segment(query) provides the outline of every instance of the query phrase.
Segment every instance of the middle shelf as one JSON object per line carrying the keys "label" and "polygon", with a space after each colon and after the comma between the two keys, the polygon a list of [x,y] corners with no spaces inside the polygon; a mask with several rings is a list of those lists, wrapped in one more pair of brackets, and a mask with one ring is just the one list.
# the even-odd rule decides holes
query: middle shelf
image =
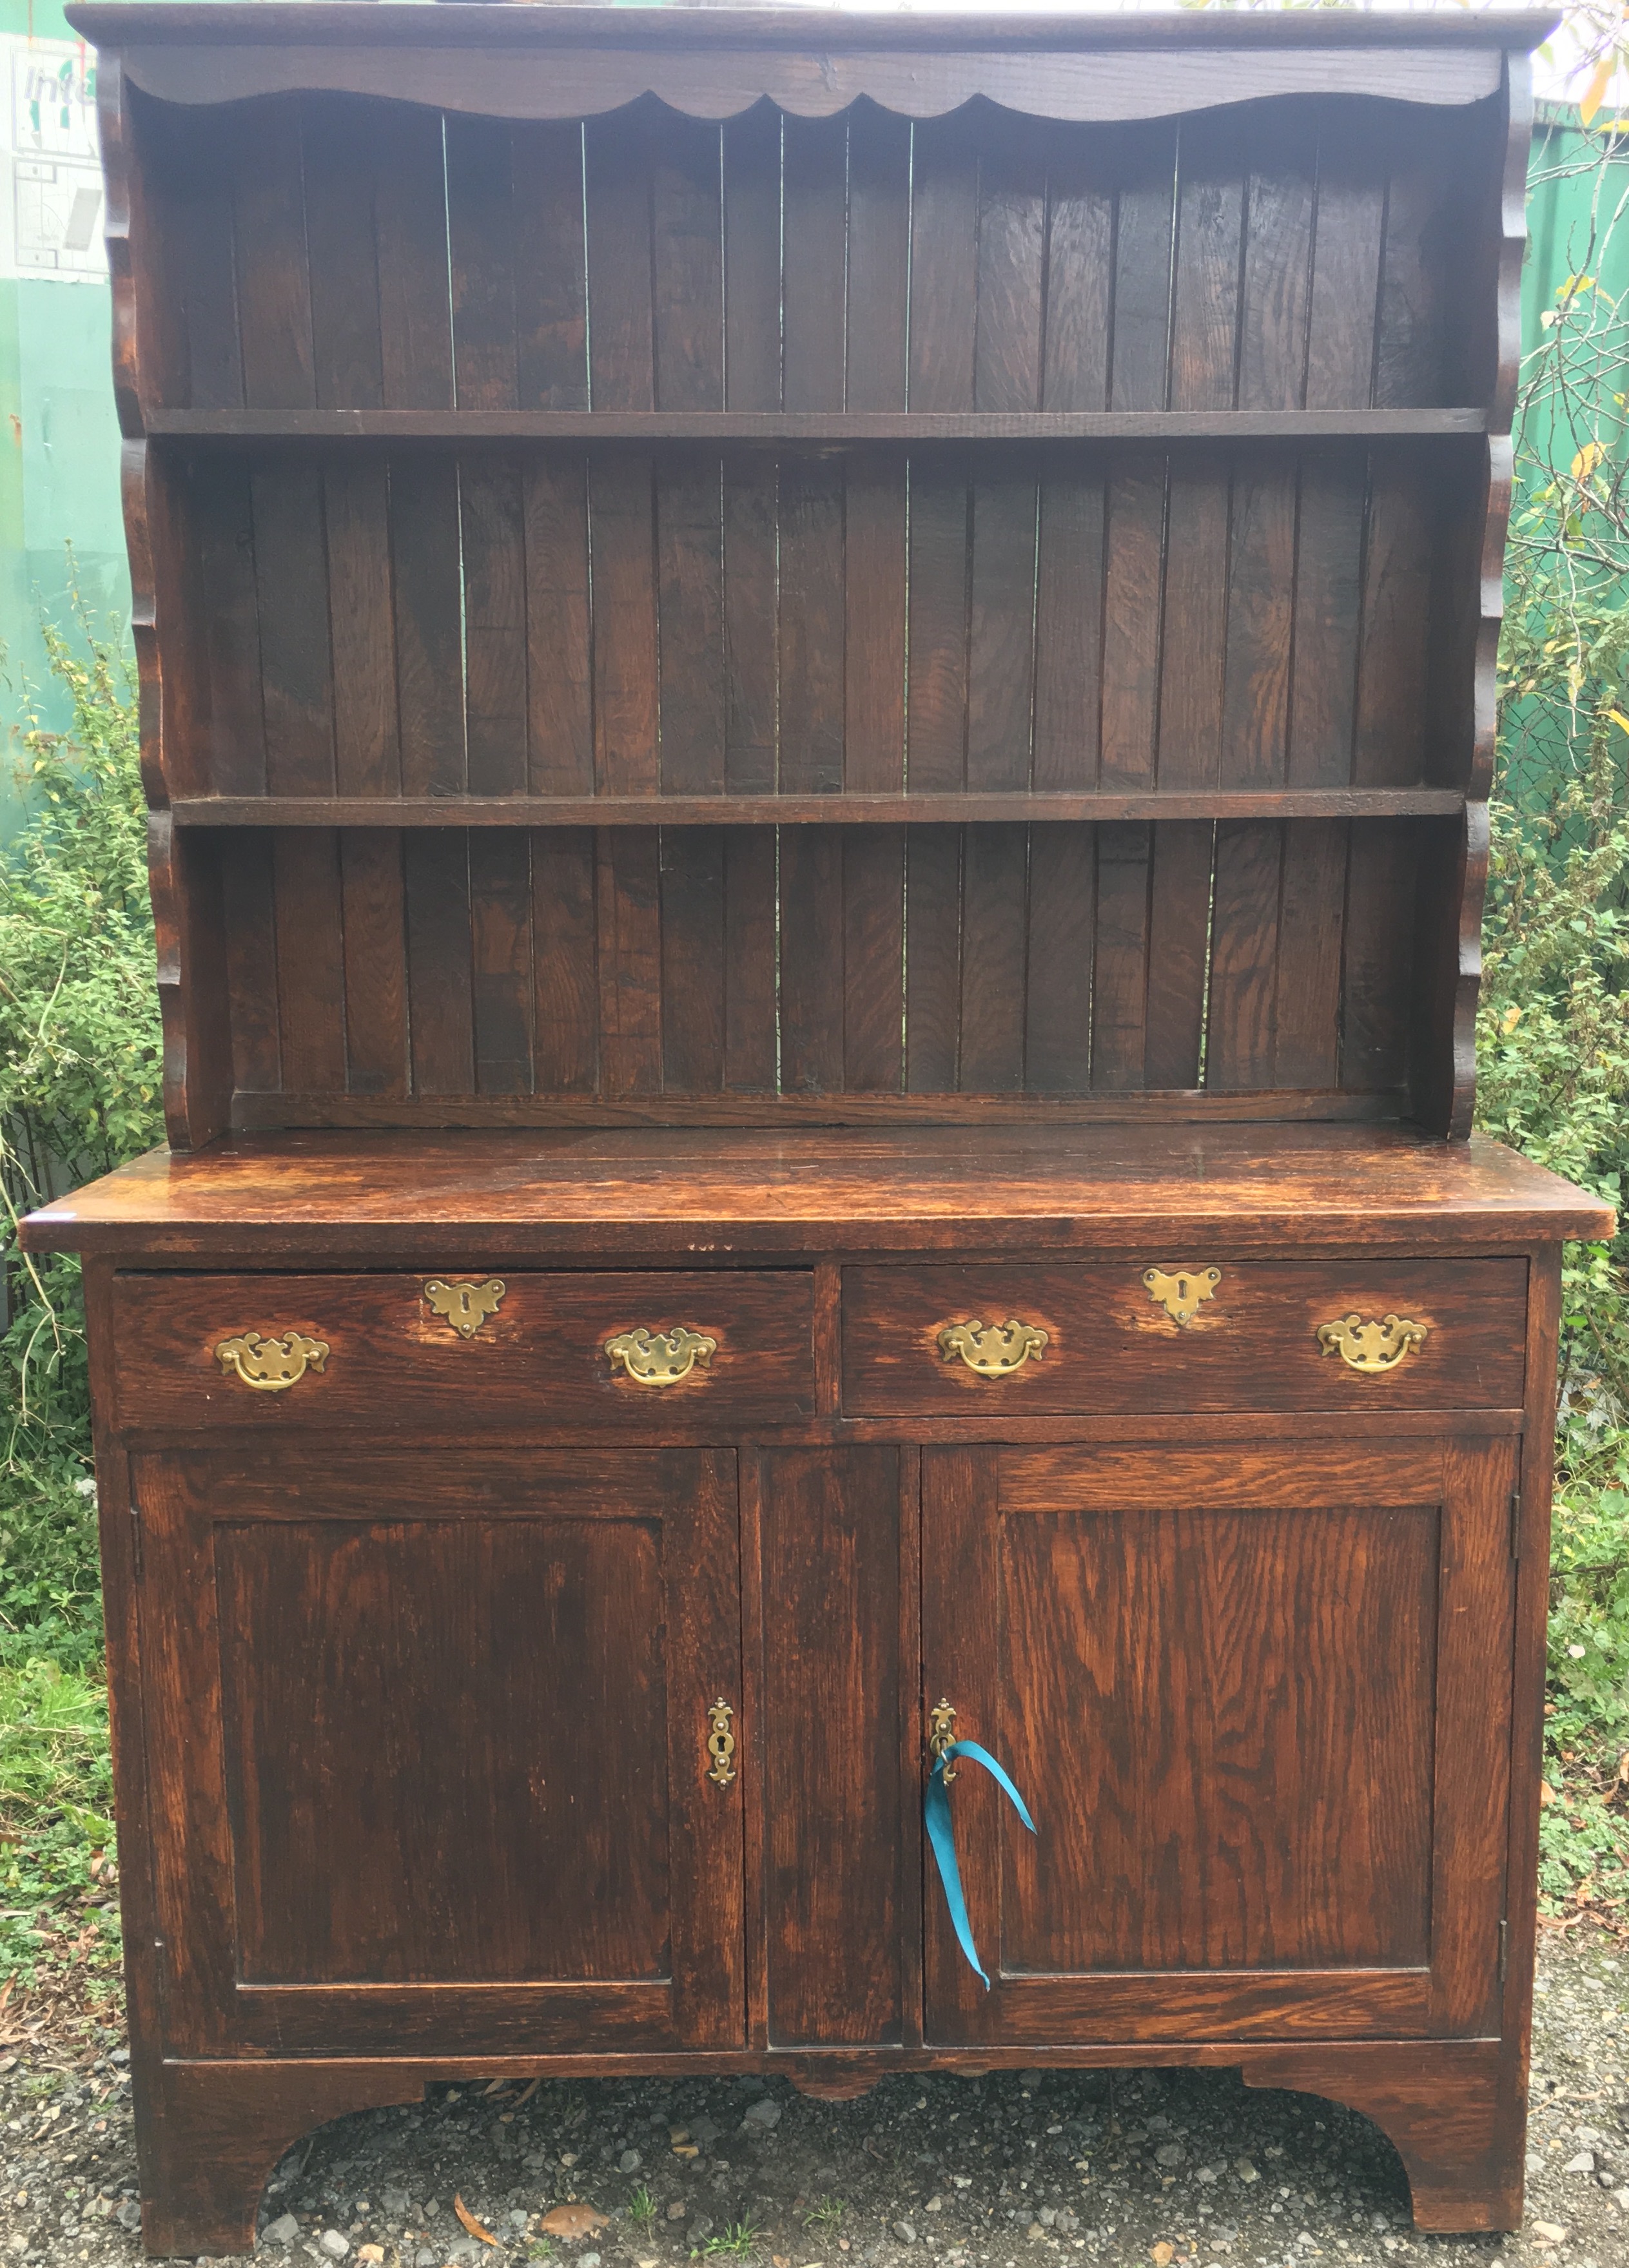
{"label": "middle shelf", "polygon": [[1446,813],[1480,781],[1475,685],[1491,654],[1478,571],[1492,494],[1484,439],[1166,446],[660,452],[536,442],[461,447],[339,443],[154,447],[131,494],[165,655],[162,735],[168,799],[186,824],[576,824],[1354,815]]}
{"label": "middle shelf", "polygon": [[394,408],[207,409],[151,407],[144,415],[149,437],[209,442],[360,439],[467,443],[495,440],[840,446],[869,443],[1147,442],[1439,438],[1486,434],[1490,412],[1475,405],[1397,409],[1048,411],[822,410],[800,411],[444,409],[431,410]]}
{"label": "middle shelf", "polygon": [[525,796],[188,796],[172,802],[172,820],[184,828],[402,828],[945,824],[1257,819],[1356,819],[1396,816],[1453,816],[1463,809],[1466,798],[1454,788],[1220,789],[1156,792],[964,793]]}

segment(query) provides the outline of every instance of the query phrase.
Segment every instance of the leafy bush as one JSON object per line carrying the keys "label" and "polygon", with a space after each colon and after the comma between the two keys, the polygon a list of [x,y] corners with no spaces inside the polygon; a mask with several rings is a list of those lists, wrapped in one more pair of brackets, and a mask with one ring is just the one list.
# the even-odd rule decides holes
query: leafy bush
{"label": "leafy bush", "polygon": [[34,718],[23,736],[32,816],[0,863],[0,1664],[44,1649],[65,1661],[92,1659],[100,1643],[85,1348],[77,1263],[69,1256],[34,1260],[18,1251],[14,1224],[29,1206],[151,1145],[161,1131],[159,1038],[132,673],[120,649],[81,615],[82,647],[46,627],[50,666],[73,703],[70,731],[52,735]]}
{"label": "leafy bush", "polygon": [[[1567,254],[1568,269],[1523,363],[1516,442],[1517,494],[1507,562],[1505,630],[1500,654],[1500,803],[1495,809],[1478,1041],[1478,1123],[1490,1132],[1621,1207],[1629,1197],[1629,613],[1624,603],[1629,565],[1629,423],[1621,373],[1629,349],[1629,305],[1602,288],[1618,227],[1629,223],[1613,133],[1563,139],[1558,170],[1589,173],[1592,191]],[[1623,1281],[1629,1238],[1611,1246],[1570,1246],[1564,1254],[1561,1423],[1558,1447],[1541,1882],[1545,1904],[1629,1914],[1629,1321]],[[1574,29],[1596,41],[1596,102],[1624,37],[1620,14],[1576,11]]]}

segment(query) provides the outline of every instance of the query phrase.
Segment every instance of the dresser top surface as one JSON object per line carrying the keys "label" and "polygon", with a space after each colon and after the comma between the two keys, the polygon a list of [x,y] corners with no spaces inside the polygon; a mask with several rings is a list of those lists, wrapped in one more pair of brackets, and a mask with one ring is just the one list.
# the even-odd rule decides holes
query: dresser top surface
{"label": "dresser top surface", "polygon": [[1611,1234],[1609,1207],[1491,1140],[1448,1145],[1401,1127],[1223,1126],[534,1131],[237,1136],[189,1154],[158,1150],[28,1218],[25,1247],[167,1259],[250,1254],[267,1262],[410,1252],[453,1239],[484,1252],[693,1256],[880,1249],[962,1251],[1129,1243],[1199,1231],[1233,1245],[1382,1241],[1467,1248]]}

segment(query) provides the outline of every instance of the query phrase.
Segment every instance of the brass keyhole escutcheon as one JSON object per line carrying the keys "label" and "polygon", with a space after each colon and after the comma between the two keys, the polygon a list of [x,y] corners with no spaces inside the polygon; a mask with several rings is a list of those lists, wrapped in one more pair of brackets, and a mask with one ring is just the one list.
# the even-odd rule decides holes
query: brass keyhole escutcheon
{"label": "brass keyhole escutcheon", "polygon": [[1213,1266],[1203,1269],[1180,1270],[1168,1272],[1152,1267],[1144,1271],[1141,1279],[1152,1299],[1180,1329],[1188,1328],[1201,1304],[1213,1297],[1221,1279],[1221,1269]]}
{"label": "brass keyhole escutcheon", "polygon": [[465,1340],[472,1338],[488,1317],[495,1315],[507,1289],[504,1281],[491,1278],[481,1283],[455,1282],[431,1279],[424,1284],[424,1298],[433,1313],[446,1322]]}
{"label": "brass keyhole escutcheon", "polygon": [[706,1775],[709,1780],[721,1787],[728,1786],[737,1776],[732,1762],[736,1748],[735,1737],[731,1728],[733,1708],[720,1697],[708,1710],[709,1727],[706,1746],[711,1763]]}
{"label": "brass keyhole escutcheon", "polygon": [[250,1330],[227,1338],[217,1344],[213,1351],[224,1371],[237,1376],[243,1384],[261,1392],[280,1393],[297,1384],[309,1369],[321,1373],[331,1349],[328,1344],[292,1329],[279,1337],[267,1337]]}
{"label": "brass keyhole escutcheon", "polygon": [[[944,1758],[955,1739],[956,1710],[946,1698],[929,1710],[929,1752],[936,1762]],[[947,1761],[944,1763],[941,1779],[947,1786],[957,1775],[954,1765]]]}
{"label": "brass keyhole escutcheon", "polygon": [[1355,1312],[1318,1325],[1316,1335],[1324,1354],[1338,1353],[1348,1366],[1363,1374],[1375,1374],[1395,1369],[1408,1355],[1420,1348],[1428,1335],[1428,1326],[1389,1312],[1381,1321],[1365,1321]]}

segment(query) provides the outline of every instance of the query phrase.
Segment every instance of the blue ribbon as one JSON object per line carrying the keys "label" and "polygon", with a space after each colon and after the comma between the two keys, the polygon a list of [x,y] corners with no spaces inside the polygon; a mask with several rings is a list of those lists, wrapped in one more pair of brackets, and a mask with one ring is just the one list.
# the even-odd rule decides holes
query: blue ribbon
{"label": "blue ribbon", "polygon": [[938,1868],[949,1914],[962,1951],[988,1992],[991,1982],[979,1960],[971,1930],[961,1880],[947,1791],[944,1780],[945,1767],[953,1758],[966,1757],[984,1767],[1011,1801],[1026,1828],[1033,1834],[1037,1831],[1025,1803],[1006,1771],[984,1747],[968,1740],[950,1743],[935,1760],[925,1795],[925,1824]]}

